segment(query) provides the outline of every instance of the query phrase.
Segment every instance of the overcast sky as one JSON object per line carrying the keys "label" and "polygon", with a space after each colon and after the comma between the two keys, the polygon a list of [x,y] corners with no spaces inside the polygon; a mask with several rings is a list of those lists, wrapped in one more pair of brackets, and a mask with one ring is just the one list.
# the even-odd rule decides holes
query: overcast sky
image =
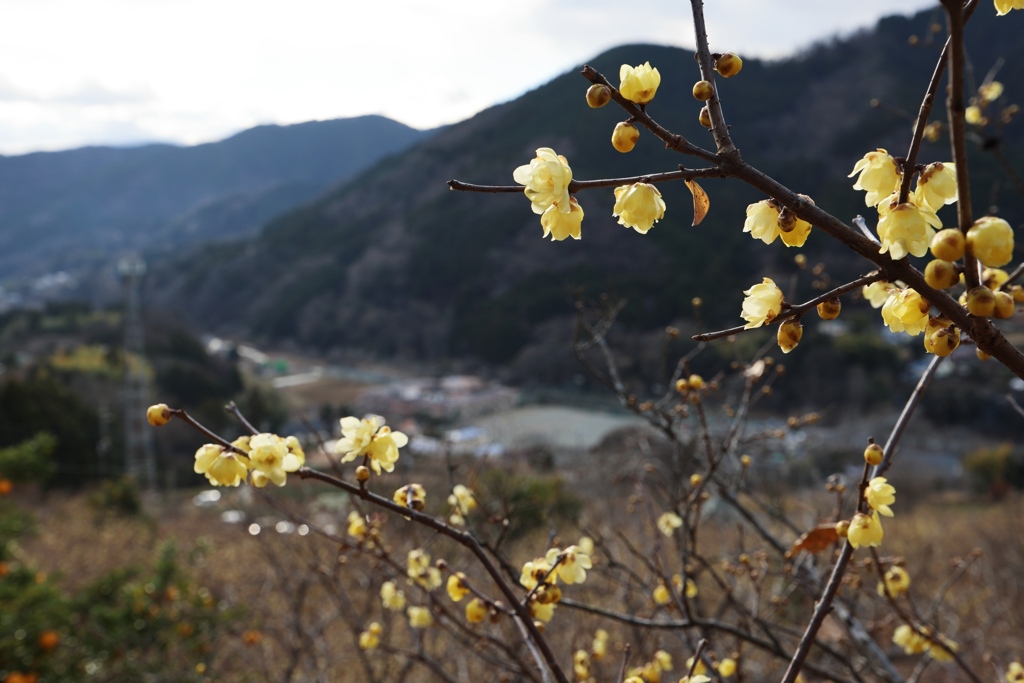
{"label": "overcast sky", "polygon": [[[287,123],[379,113],[420,128],[458,121],[494,103],[509,100],[610,47],[629,42],[648,42],[693,47],[688,1],[682,0],[292,0],[3,0],[0,4],[0,154],[62,149],[89,144],[127,144],[156,140],[192,144],[221,138],[259,123]],[[909,12],[938,5],[934,0],[705,0],[711,49],[765,57],[785,56],[816,40],[870,26],[882,15]]]}

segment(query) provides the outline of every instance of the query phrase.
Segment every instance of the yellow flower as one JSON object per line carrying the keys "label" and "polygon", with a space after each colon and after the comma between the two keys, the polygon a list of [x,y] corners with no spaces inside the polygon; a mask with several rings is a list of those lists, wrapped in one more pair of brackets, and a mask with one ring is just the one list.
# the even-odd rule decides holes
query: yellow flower
{"label": "yellow flower", "polygon": [[195,457],[194,472],[205,475],[211,484],[215,486],[238,486],[247,476],[250,462],[247,457],[227,450],[220,445],[206,444],[197,450]]}
{"label": "yellow flower", "polygon": [[781,312],[783,300],[783,293],[770,278],[764,277],[762,283],[754,286],[743,292],[746,296],[743,302],[741,315],[747,322],[745,329],[755,328],[770,323]]}
{"label": "yellow flower", "polygon": [[337,441],[334,448],[335,452],[343,455],[341,462],[349,462],[360,456],[364,455],[380,425],[376,416],[372,416],[363,420],[350,416],[341,418],[340,423],[343,438]]}
{"label": "yellow flower", "polygon": [[909,288],[904,290],[894,290],[881,308],[881,314],[884,322],[889,328],[891,332],[904,332],[911,336],[915,336],[923,331],[926,326],[931,305],[915,290]]}
{"label": "yellow flower", "polygon": [[670,654],[663,650],[659,650],[654,653],[653,659],[660,669],[667,672],[673,668],[673,662]]}
{"label": "yellow flower", "polygon": [[743,232],[748,232],[756,239],[760,239],[766,244],[771,244],[781,233],[779,222],[779,210],[771,200],[763,200],[749,205],[746,210],[746,219],[744,223]]}
{"label": "yellow flower", "polygon": [[685,664],[685,670],[689,671],[692,666],[694,675],[701,675],[706,673],[707,669],[703,661],[699,659],[694,667],[694,658],[690,657]]}
{"label": "yellow flower", "polygon": [[653,600],[657,605],[662,606],[670,603],[672,599],[671,597],[671,593],[667,586],[662,581],[654,590],[652,594]]}
{"label": "yellow flower", "polygon": [[896,206],[889,210],[881,210],[877,230],[881,243],[879,253],[888,252],[893,259],[898,260],[906,257],[908,253],[918,257],[923,256],[927,253],[935,228],[941,227],[941,222],[933,212],[910,203],[904,203]]}
{"label": "yellow flower", "polygon": [[879,582],[877,586],[877,591],[880,596],[885,596],[887,591],[889,596],[895,598],[904,593],[909,589],[910,581],[909,575],[904,568],[897,566],[892,566],[886,572],[884,576],[884,582]]}
{"label": "yellow flower", "polygon": [[598,660],[602,659],[607,653],[607,648],[608,634],[606,630],[602,629],[598,629],[595,633],[591,648],[593,659]]}
{"label": "yellow flower", "polygon": [[446,589],[449,596],[454,602],[459,602],[470,592],[463,580],[466,576],[460,572],[450,576],[446,585]]}
{"label": "yellow flower", "polygon": [[[553,566],[544,558],[536,558],[532,561],[526,562],[523,566],[520,579],[520,584],[528,590],[534,589],[540,582],[545,580]],[[554,575],[546,580],[553,582]]]}
{"label": "yellow flower", "polygon": [[589,556],[581,551],[578,546],[572,545],[560,551],[556,548],[549,549],[544,560],[553,566],[560,557],[561,561],[556,568],[556,573],[565,583],[570,585],[584,582],[586,578],[586,570],[593,567]]}
{"label": "yellow flower", "polygon": [[687,578],[684,587],[682,577],[680,574],[674,574],[672,578],[674,587],[683,592],[688,599],[694,599],[698,594],[698,588],[695,582],[691,578]]}
{"label": "yellow flower", "polygon": [[998,81],[990,81],[978,87],[978,94],[982,102],[986,104],[996,100],[1004,93],[1004,87],[1002,83]]}
{"label": "yellow flower", "polygon": [[578,541],[577,545],[584,554],[593,556],[594,547],[594,543],[593,539],[587,536],[583,536]]}
{"label": "yellow flower", "polygon": [[921,654],[928,650],[929,646],[928,640],[918,633],[908,624],[903,624],[895,629],[893,637],[893,643],[903,648],[905,654],[911,655],[916,654]]}
{"label": "yellow flower", "polygon": [[875,152],[870,152],[857,162],[849,177],[860,174],[852,188],[866,191],[865,202],[867,206],[876,206],[897,190],[901,179],[901,175],[894,159],[883,149],[879,149]]}
{"label": "yellow flower", "polygon": [[347,531],[348,535],[361,540],[365,538],[368,532],[368,527],[364,518],[361,514],[354,510],[349,513],[348,520],[348,527]]}
{"label": "yellow flower", "polygon": [[965,113],[965,122],[972,125],[982,125],[985,121],[981,108],[976,105],[971,105],[966,108]]}
{"label": "yellow flower", "polygon": [[422,511],[425,506],[425,490],[423,486],[416,483],[411,483],[396,490],[393,495],[393,501],[401,506],[418,511]]}
{"label": "yellow flower", "polygon": [[895,502],[895,489],[892,485],[888,484],[886,478],[882,477],[875,477],[869,482],[865,492],[865,498],[868,504],[872,509],[878,511],[881,515],[892,517],[893,513],[889,506]]}
{"label": "yellow flower", "polygon": [[529,601],[528,608],[531,616],[536,619],[545,623],[550,622],[553,617],[554,611],[556,606],[555,602],[544,603],[536,599],[536,596]]}
{"label": "yellow flower", "polygon": [[479,598],[472,598],[467,604],[465,608],[465,616],[468,623],[482,623],[488,614],[488,609],[485,603]]}
{"label": "yellow flower", "polygon": [[410,583],[414,582],[427,590],[432,590],[440,586],[442,582],[440,570],[436,566],[431,566],[430,559],[430,555],[421,549],[417,548],[410,551],[407,556],[407,575],[410,579]]}
{"label": "yellow flower", "polygon": [[249,440],[249,457],[254,469],[252,477],[252,484],[258,487],[266,486],[269,481],[280,487],[285,485],[287,473],[296,471],[300,466],[297,458],[290,454],[288,446],[284,439],[274,434],[265,433],[252,436]]}
{"label": "yellow flower", "polygon": [[948,662],[954,659],[953,653],[958,651],[959,647],[955,641],[940,635],[935,638],[929,645],[928,653],[936,662]]}
{"label": "yellow flower", "polygon": [[711,683],[711,679],[705,675],[701,674],[696,674],[690,677],[684,677],[679,679],[679,683]]}
{"label": "yellow flower", "polygon": [[536,150],[537,156],[528,164],[516,168],[513,174],[515,182],[525,186],[524,193],[531,202],[533,213],[542,214],[554,203],[564,207],[569,206],[569,195],[568,188],[572,178],[572,172],[565,157],[557,154],[550,148],[540,148]]}
{"label": "yellow flower", "polygon": [[885,302],[893,291],[897,289],[893,284],[883,281],[877,281],[862,288],[862,293],[865,299],[868,300],[873,308],[880,308]]}
{"label": "yellow flower", "polygon": [[883,530],[878,516],[873,513],[869,515],[857,513],[851,521],[847,535],[847,539],[854,548],[864,547],[874,547],[879,546],[883,538]]}
{"label": "yellow flower", "polygon": [[458,484],[453,487],[452,491],[447,500],[448,504],[457,509],[463,515],[467,514],[477,507],[477,502],[471,489],[462,484]]}
{"label": "yellow flower", "polygon": [[[584,217],[584,212],[574,197],[570,197],[567,203],[563,204],[556,203],[549,206],[541,216],[541,224],[544,231],[543,237],[551,236],[552,241],[562,241],[569,237],[579,240],[581,236],[581,223]],[[563,210],[562,206],[569,207]]]}
{"label": "yellow flower", "polygon": [[406,599],[403,591],[397,588],[396,583],[389,581],[382,584],[380,594],[382,604],[386,609],[394,611],[400,611],[404,609],[406,605]]}
{"label": "yellow flower", "polygon": [[672,536],[675,530],[679,528],[683,525],[683,521],[681,517],[674,512],[669,511],[662,514],[658,519],[656,524],[659,531],[665,536]]}
{"label": "yellow flower", "polygon": [[645,104],[651,101],[655,95],[661,81],[660,74],[656,68],[651,68],[649,61],[643,65],[635,67],[624,64],[620,67],[620,82],[619,91],[623,97],[637,104]]}
{"label": "yellow flower", "polygon": [[645,183],[633,183],[635,184],[616,187],[614,193],[616,200],[613,210],[613,216],[619,217],[618,224],[632,228],[642,234],[646,234],[655,223],[664,217],[666,205],[658,189],[653,185]]}
{"label": "yellow flower", "polygon": [[986,267],[998,267],[1009,263],[1013,257],[1014,243],[1014,233],[1007,221],[993,216],[986,216],[976,221],[967,232],[967,249]]}
{"label": "yellow flower", "polygon": [[383,426],[375,434],[367,450],[366,454],[370,459],[371,466],[378,475],[383,470],[391,473],[399,457],[398,449],[408,444],[408,438],[403,432],[392,432],[390,427]]}
{"label": "yellow flower", "polygon": [[1005,677],[1006,677],[1007,683],[1024,683],[1024,666],[1018,661],[1014,661],[1009,664]]}
{"label": "yellow flower", "polygon": [[730,658],[722,659],[718,667],[718,672],[721,677],[726,678],[730,677],[735,674],[737,667],[736,661]]}
{"label": "yellow flower", "polygon": [[779,327],[777,333],[777,342],[782,352],[787,354],[794,350],[801,340],[803,332],[803,327],[799,320],[791,318],[783,322]]}
{"label": "yellow flower", "polygon": [[424,607],[411,606],[406,611],[409,621],[410,627],[416,629],[422,629],[427,628],[432,625],[433,619],[430,610]]}
{"label": "yellow flower", "polygon": [[957,202],[957,186],[955,166],[952,162],[937,162],[928,165],[918,176],[915,192],[916,204],[934,213],[943,206]]}
{"label": "yellow flower", "polygon": [[369,625],[366,631],[360,632],[358,643],[360,649],[367,650],[376,649],[379,645],[379,638],[383,631],[381,624],[374,622]]}
{"label": "yellow flower", "polygon": [[589,678],[590,672],[590,654],[584,650],[578,650],[574,653],[573,660],[573,671],[578,681],[585,681]]}
{"label": "yellow flower", "polygon": [[1024,0],[994,0],[994,4],[997,11],[997,16],[1002,16],[1014,9],[1024,9]]}

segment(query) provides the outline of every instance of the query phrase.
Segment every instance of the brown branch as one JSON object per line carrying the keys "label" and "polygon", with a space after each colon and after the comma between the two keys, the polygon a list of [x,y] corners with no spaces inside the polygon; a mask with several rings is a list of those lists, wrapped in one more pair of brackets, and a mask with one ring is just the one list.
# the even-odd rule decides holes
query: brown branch
{"label": "brown branch", "polygon": [[712,125],[711,129],[719,155],[739,157],[739,152],[734,145],[729,135],[729,127],[726,123],[715,83],[715,72],[713,58],[709,48],[707,33],[703,11],[703,0],[691,0],[691,4],[697,47],[697,52],[695,56],[699,65],[702,79],[711,83],[713,96],[706,102]]}
{"label": "brown branch", "polygon": [[[801,316],[819,304],[855,290],[864,286],[883,279],[882,275],[878,272],[874,272],[847,283],[814,298],[802,304],[797,305],[783,311],[769,324],[779,323],[792,318]],[[768,326],[749,328],[742,326],[737,326],[729,329],[695,335],[691,338],[695,341],[709,341],[763,328]]]}
{"label": "brown branch", "polygon": [[[654,183],[712,177],[726,178],[725,172],[719,168],[686,169],[680,166],[679,170],[630,177],[590,180],[572,180],[568,187],[570,193],[599,188],[615,187],[637,183]],[[525,187],[521,185],[495,186],[472,184],[453,179],[447,183],[451,190],[484,193],[522,193]]]}
{"label": "brown branch", "polygon": [[329,484],[354,496],[432,529],[470,550],[493,580],[514,610],[517,617],[529,634],[530,638],[540,650],[548,667],[559,683],[569,683],[549,645],[534,623],[527,608],[519,603],[517,597],[500,571],[493,563],[480,544],[472,535],[454,528],[431,516],[403,506],[361,487],[326,473],[304,466],[295,473],[302,479],[315,479]]}
{"label": "brown branch", "polygon": [[[973,222],[967,161],[965,127],[964,83],[964,31],[965,15],[960,0],[941,0],[946,10],[949,34],[950,49],[948,57],[950,76],[949,90],[947,101],[948,119],[953,160],[956,168],[958,197],[957,201],[959,225],[960,230],[966,234]],[[968,291],[979,285],[978,263],[968,249],[964,254],[965,282]]]}

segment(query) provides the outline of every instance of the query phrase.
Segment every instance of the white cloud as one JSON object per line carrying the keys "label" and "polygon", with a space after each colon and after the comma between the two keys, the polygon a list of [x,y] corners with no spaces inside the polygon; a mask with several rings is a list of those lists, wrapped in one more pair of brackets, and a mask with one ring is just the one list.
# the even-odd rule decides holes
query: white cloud
{"label": "white cloud", "polygon": [[[217,138],[248,126],[380,113],[422,128],[460,120],[495,102],[510,99],[606,49],[631,41],[693,46],[688,3],[677,0],[548,0],[374,0],[370,1],[294,0],[287,4],[265,0],[9,0],[0,11],[0,105],[0,152],[52,149],[91,143],[131,143],[147,137],[191,143]],[[762,56],[782,56],[821,38],[870,24],[882,14],[919,9],[936,3],[922,0],[859,0],[856,4],[813,0],[707,0],[708,29],[715,48]]]}

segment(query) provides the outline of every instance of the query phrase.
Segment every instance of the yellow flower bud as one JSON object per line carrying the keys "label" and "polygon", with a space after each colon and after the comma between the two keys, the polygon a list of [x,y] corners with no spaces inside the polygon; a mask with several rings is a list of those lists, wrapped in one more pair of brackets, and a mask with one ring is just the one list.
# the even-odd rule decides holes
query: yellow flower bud
{"label": "yellow flower bud", "polygon": [[864,458],[867,463],[872,466],[876,466],[881,463],[884,455],[884,449],[879,445],[875,443],[870,443],[865,449],[864,454]]}
{"label": "yellow flower bud", "polygon": [[671,602],[671,594],[665,583],[660,583],[654,590],[652,596],[656,604],[661,605],[665,605]]}
{"label": "yellow flower bud", "polygon": [[803,331],[803,327],[799,320],[794,318],[791,318],[784,321],[779,327],[777,333],[777,341],[780,348],[783,353],[790,353],[798,344],[802,338]]}
{"label": "yellow flower bud", "polygon": [[977,220],[968,231],[966,239],[967,247],[970,251],[984,266],[993,267],[998,267],[1009,263],[1013,257],[1014,243],[1014,233],[1012,227],[1004,220],[990,215]]}
{"label": "yellow flower bud", "polygon": [[430,610],[424,607],[418,607],[414,606],[407,609],[407,615],[409,620],[410,628],[419,629],[427,628],[432,625],[433,619]]}
{"label": "yellow flower bud", "polygon": [[926,351],[933,353],[938,356],[943,357],[949,356],[959,345],[960,341],[959,329],[951,325],[946,328],[941,328],[933,332],[926,334],[924,338],[924,344]]}
{"label": "yellow flower bud", "polygon": [[611,92],[609,88],[602,84],[594,84],[586,91],[586,98],[588,105],[592,108],[600,108],[606,106],[611,99]]}
{"label": "yellow flower bud", "polygon": [[357,467],[355,472],[357,481],[364,483],[370,479],[371,473],[369,468],[363,465]]}
{"label": "yellow flower bud", "polygon": [[161,403],[149,407],[146,413],[147,421],[153,426],[157,427],[165,425],[170,421],[172,414],[168,406]]}
{"label": "yellow flower bud", "polygon": [[947,260],[936,259],[929,262],[926,266],[924,276],[928,285],[936,289],[946,289],[953,286],[959,282],[959,277],[952,263]]}
{"label": "yellow flower bud", "polygon": [[488,613],[488,609],[485,603],[480,598],[474,598],[467,603],[465,610],[465,615],[468,623],[480,623],[484,621]]}
{"label": "yellow flower bud", "polygon": [[705,80],[701,80],[694,84],[692,92],[695,98],[700,101],[707,101],[713,96],[714,92],[711,83]]}
{"label": "yellow flower bud", "polygon": [[1009,291],[1013,299],[1017,303],[1024,303],[1024,288],[1020,285],[1012,285]]}
{"label": "yellow flower bud", "polygon": [[725,658],[718,664],[718,672],[721,677],[726,678],[733,676],[735,674],[737,667],[736,661],[731,658]]}
{"label": "yellow flower bud", "polygon": [[749,467],[752,462],[751,456],[745,454],[740,457],[741,466],[745,468]]}
{"label": "yellow flower bud", "polygon": [[986,361],[991,359],[991,355],[984,351],[979,348],[976,348],[976,357],[981,361]]}
{"label": "yellow flower bud", "polygon": [[733,53],[724,53],[716,60],[715,67],[719,74],[726,78],[729,78],[739,73],[742,68],[742,59]]}
{"label": "yellow flower bud", "polygon": [[992,291],[985,287],[979,286],[967,291],[966,306],[969,312],[973,315],[981,317],[987,317],[993,315],[995,304],[995,299]]}
{"label": "yellow flower bud", "polygon": [[1008,280],[1009,275],[1005,270],[998,268],[984,268],[981,277],[981,284],[994,291],[999,289]]}
{"label": "yellow flower bud", "polygon": [[694,390],[701,390],[706,386],[705,382],[701,376],[697,374],[691,374],[688,380],[689,387]]}
{"label": "yellow flower bud", "polygon": [[833,320],[839,316],[841,309],[841,300],[837,297],[828,300],[817,305],[817,312],[820,317],[825,320]]}
{"label": "yellow flower bud", "polygon": [[966,108],[965,113],[965,122],[972,125],[983,125],[987,122],[982,113],[981,108],[976,105],[971,105]]}
{"label": "yellow flower bud", "polygon": [[699,120],[700,124],[706,128],[710,129],[712,127],[712,123],[709,110],[708,110],[707,106],[703,106],[699,113]]}
{"label": "yellow flower bud", "polygon": [[994,310],[993,317],[1000,319],[1006,319],[1012,317],[1015,311],[1015,307],[1013,297],[1006,292],[1000,291],[994,292]]}
{"label": "yellow flower bud", "polygon": [[619,122],[613,131],[611,140],[614,148],[621,153],[627,153],[633,150],[639,137],[639,131],[631,122]]}
{"label": "yellow flower bud", "polygon": [[691,487],[697,488],[701,484],[703,480],[702,476],[698,473],[695,473],[690,476],[689,480]]}
{"label": "yellow flower bud", "polygon": [[842,538],[846,538],[848,534],[850,526],[850,522],[846,520],[841,520],[835,524],[835,528],[838,536]]}

